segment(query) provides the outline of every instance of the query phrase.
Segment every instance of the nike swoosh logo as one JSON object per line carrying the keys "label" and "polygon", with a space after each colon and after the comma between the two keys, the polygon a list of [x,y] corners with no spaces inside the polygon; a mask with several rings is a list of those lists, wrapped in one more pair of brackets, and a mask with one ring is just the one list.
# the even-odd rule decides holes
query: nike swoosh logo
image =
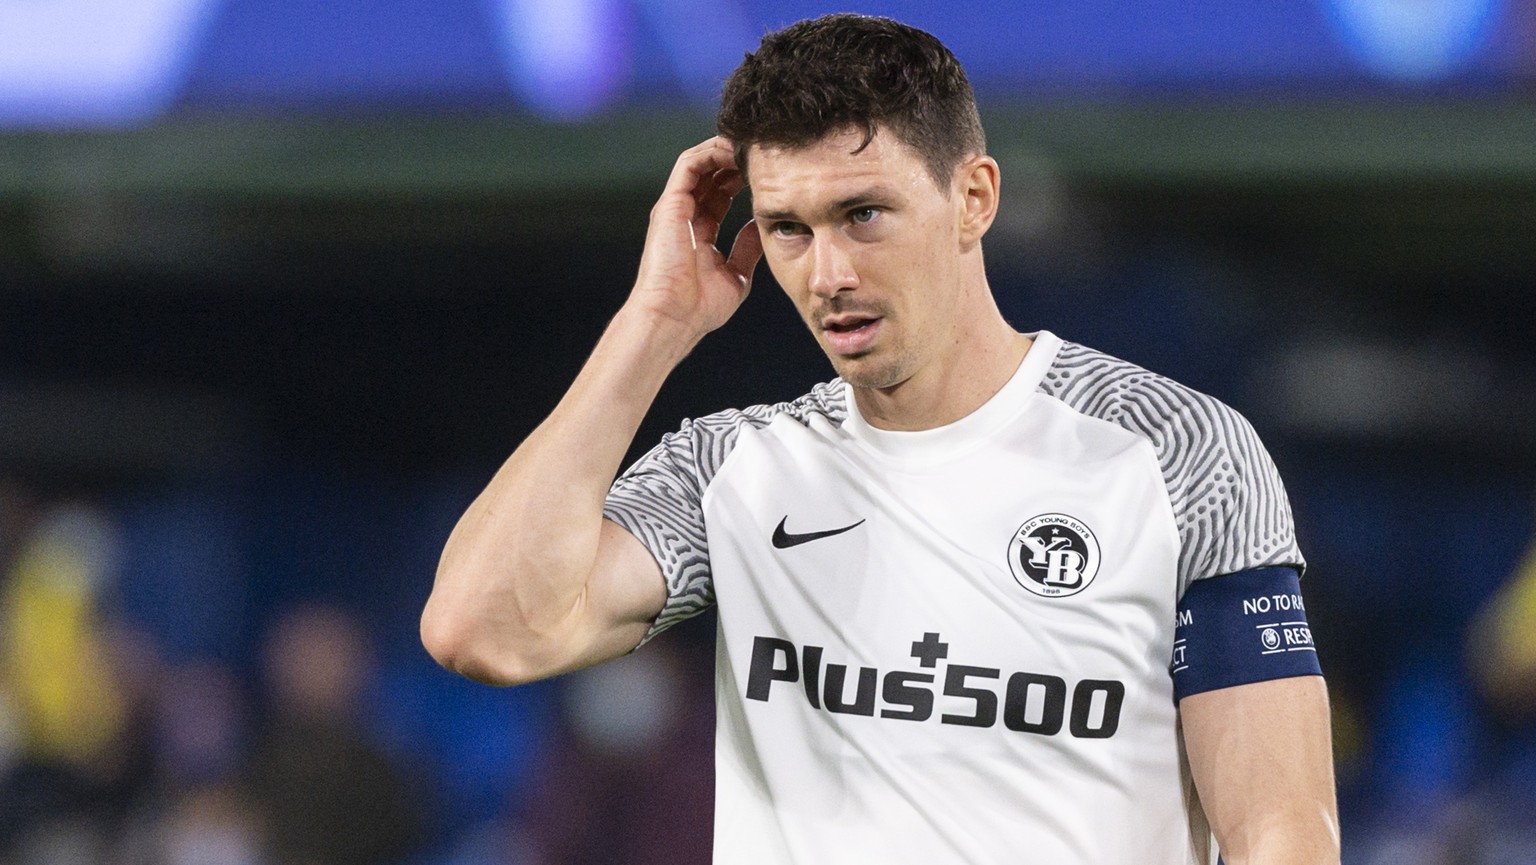
{"label": "nike swoosh logo", "polygon": [[787,521],[787,514],[777,526],[772,537],[772,543],[775,548],[785,549],[809,542],[837,535],[852,530],[865,522],[864,518],[851,525],[835,529],[800,534],[787,532],[785,528]]}

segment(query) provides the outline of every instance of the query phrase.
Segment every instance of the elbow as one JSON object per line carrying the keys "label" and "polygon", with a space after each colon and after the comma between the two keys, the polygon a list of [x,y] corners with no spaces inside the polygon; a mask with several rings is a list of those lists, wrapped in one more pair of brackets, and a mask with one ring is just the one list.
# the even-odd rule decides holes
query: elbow
{"label": "elbow", "polygon": [[456,614],[429,600],[420,621],[420,636],[423,646],[432,658],[443,668],[480,683],[501,687],[525,684],[546,677],[531,669],[516,652],[508,649],[486,627],[467,616]]}

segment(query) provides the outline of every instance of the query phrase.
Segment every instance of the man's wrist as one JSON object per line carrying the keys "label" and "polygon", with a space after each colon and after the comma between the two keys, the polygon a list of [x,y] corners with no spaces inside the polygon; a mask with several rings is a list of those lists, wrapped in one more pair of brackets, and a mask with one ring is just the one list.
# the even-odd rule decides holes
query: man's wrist
{"label": "man's wrist", "polygon": [[645,354],[653,355],[670,369],[687,356],[704,336],[703,332],[676,318],[628,302],[614,317],[609,326],[610,335],[628,346],[643,347]]}

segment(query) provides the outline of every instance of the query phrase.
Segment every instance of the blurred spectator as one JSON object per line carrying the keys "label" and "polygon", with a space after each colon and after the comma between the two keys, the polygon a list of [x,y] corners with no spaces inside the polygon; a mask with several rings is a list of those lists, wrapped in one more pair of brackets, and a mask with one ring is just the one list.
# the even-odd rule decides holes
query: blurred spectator
{"label": "blurred spectator", "polygon": [[[0,620],[0,705],[7,763],[0,767],[0,857],[16,863],[84,863],[101,861],[135,802],[149,783],[149,761],[139,723],[143,701],[139,678],[122,675],[127,669],[117,643],[118,628],[105,614],[99,601],[111,578],[116,542],[114,527],[100,512],[86,506],[72,505],[48,510],[16,545],[5,572]],[[31,523],[12,514],[5,521],[13,526]]]}
{"label": "blurred spectator", "polygon": [[123,699],[108,664],[97,601],[109,572],[114,537],[105,519],[86,508],[63,508],[52,514],[15,558],[4,591],[4,666],[12,697],[23,721],[26,752],[41,760],[66,762],[85,769],[99,759],[121,729],[125,715]]}
{"label": "blurred spectator", "polygon": [[1492,704],[1511,720],[1536,722],[1536,544],[1533,544],[1522,562],[1508,581],[1484,607],[1472,631],[1470,643],[1470,665],[1483,692]]}
{"label": "blurred spectator", "polygon": [[527,821],[541,865],[684,865],[710,862],[713,830],[713,704],[708,671],[709,652],[674,639],[655,642],[624,658],[576,674],[566,683],[564,735],[555,740],[536,786]]}
{"label": "blurred spectator", "polygon": [[232,785],[215,783],[172,792],[163,815],[145,827],[141,837],[128,840],[120,854],[120,860],[127,865],[267,865],[261,854],[262,838],[259,817],[244,792]]}
{"label": "blurred spectator", "polygon": [[116,845],[117,862],[129,865],[260,865],[265,830],[247,791],[238,783],[247,753],[248,708],[234,672],[213,662],[199,661],[178,666],[154,665],[154,698],[145,735],[154,759],[154,786],[142,797]]}
{"label": "blurred spectator", "polygon": [[162,784],[171,789],[186,789],[202,784],[217,784],[231,780],[238,775],[246,755],[248,714],[236,675],[229,669],[210,661],[197,661],[166,670],[159,679],[157,707],[153,723],[153,743]]}
{"label": "blurred spectator", "polygon": [[365,687],[374,673],[372,649],[361,622],[341,609],[304,605],[285,613],[270,633],[262,650],[268,695],[265,726],[255,742],[249,771],[250,789],[266,829],[270,860],[278,865],[376,865],[401,861],[421,840],[422,797],[401,767],[364,735],[358,719]]}
{"label": "blurred spectator", "polygon": [[1491,798],[1515,815],[1513,822],[1522,826],[1530,862],[1536,862],[1536,538],[1506,584],[1491,598],[1475,622],[1469,638],[1470,662],[1475,678],[1494,711],[1495,749],[1487,775]]}

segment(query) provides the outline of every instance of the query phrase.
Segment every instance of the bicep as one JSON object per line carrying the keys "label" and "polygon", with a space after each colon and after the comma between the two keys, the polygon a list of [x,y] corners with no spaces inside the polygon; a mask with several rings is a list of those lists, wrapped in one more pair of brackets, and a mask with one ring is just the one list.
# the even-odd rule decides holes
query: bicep
{"label": "bicep", "polygon": [[584,667],[622,655],[632,650],[642,641],[665,604],[667,593],[661,570],[654,556],[632,533],[606,517],[601,524],[598,550],[583,600],[582,618],[586,633],[572,669]]}
{"label": "bicep", "polygon": [[1195,785],[1228,865],[1264,862],[1328,863],[1338,861],[1338,833],[1327,691],[1322,676],[1299,676],[1251,683],[1193,694],[1179,703],[1184,740]]}

